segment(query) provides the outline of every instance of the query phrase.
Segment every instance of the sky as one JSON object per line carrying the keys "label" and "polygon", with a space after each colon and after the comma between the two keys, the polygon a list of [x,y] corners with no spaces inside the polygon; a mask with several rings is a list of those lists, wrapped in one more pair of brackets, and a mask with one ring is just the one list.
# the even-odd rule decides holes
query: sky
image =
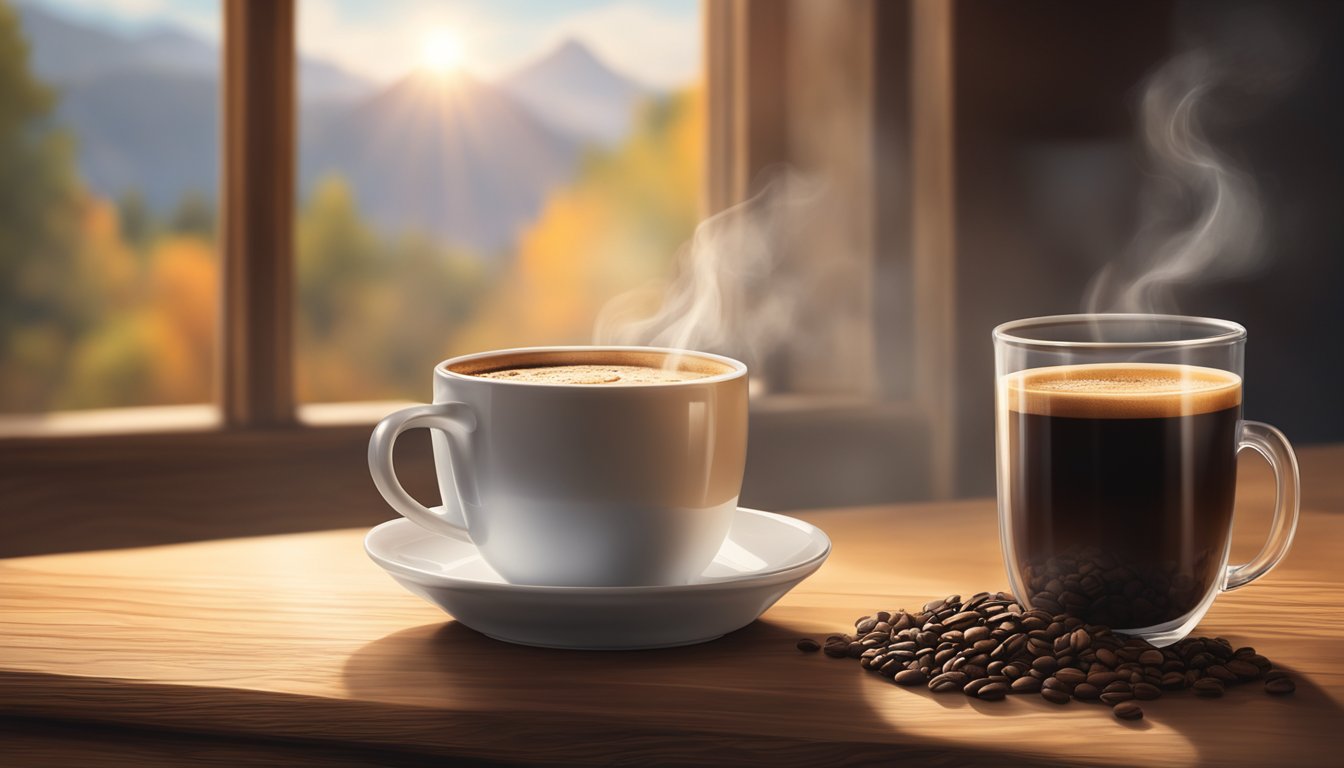
{"label": "sky", "polygon": [[[446,37],[457,41],[464,69],[487,79],[500,76],[540,56],[571,36],[583,42],[614,69],[654,87],[682,86],[698,77],[702,56],[699,0],[402,0],[299,0],[299,49],[378,83],[393,80],[420,66],[427,41]],[[217,41],[221,26],[219,0],[41,0],[35,3],[77,20],[131,32],[166,23],[185,28]]]}

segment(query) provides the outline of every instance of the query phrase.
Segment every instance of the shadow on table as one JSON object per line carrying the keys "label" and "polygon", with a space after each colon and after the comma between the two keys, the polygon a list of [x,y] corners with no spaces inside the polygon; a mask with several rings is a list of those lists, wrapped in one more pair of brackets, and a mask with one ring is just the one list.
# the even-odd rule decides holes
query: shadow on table
{"label": "shadow on table", "polygon": [[[899,742],[903,761],[922,756],[938,764],[1000,764],[1006,756],[1022,751],[1035,763],[1055,761],[1041,746],[1054,738],[1074,744],[1056,759],[1069,765],[1094,755],[1104,763],[1124,764],[1123,754],[1108,754],[1129,739],[1149,754],[1161,742],[1171,763],[1252,763],[1251,739],[1273,744],[1275,754],[1287,762],[1327,760],[1325,747],[1339,742],[1344,710],[1321,689],[1295,673],[1298,689],[1292,697],[1269,697],[1257,682],[1234,688],[1221,700],[1202,700],[1185,691],[1144,704],[1144,721],[1119,722],[1104,705],[1075,702],[1060,707],[1035,696],[1013,696],[1002,702],[984,702],[956,694],[933,694],[923,687],[902,690],[853,662],[795,651],[798,630],[774,621],[759,621],[713,642],[697,646],[645,651],[568,651],[524,647],[493,640],[453,621],[401,630],[361,647],[345,664],[344,683],[357,698],[422,709],[446,720],[450,711],[494,721],[505,714],[527,720],[527,739],[547,739],[537,724],[555,721],[554,743],[586,738],[589,723],[626,734],[646,748],[683,736],[678,759],[723,761],[777,759],[782,744],[790,745],[786,764],[851,759],[891,759],[892,742]],[[707,751],[696,753],[688,743],[704,738]],[[1050,714],[1051,724],[1026,716]],[[532,747],[518,743],[519,755]]]}

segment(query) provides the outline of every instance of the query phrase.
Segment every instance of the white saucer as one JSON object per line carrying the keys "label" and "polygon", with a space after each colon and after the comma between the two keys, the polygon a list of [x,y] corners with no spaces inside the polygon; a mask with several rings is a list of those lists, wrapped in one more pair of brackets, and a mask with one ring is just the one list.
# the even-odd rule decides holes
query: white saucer
{"label": "white saucer", "polygon": [[373,527],[364,540],[368,555],[405,588],[445,610],[464,625],[497,639],[519,644],[560,648],[601,650],[658,648],[707,642],[751,623],[825,561],[831,547],[828,537],[814,525],[782,515],[739,508],[725,543],[711,565],[696,581],[683,585],[628,587],[559,587],[508,584],[485,563],[473,545],[435,535],[402,518]]}

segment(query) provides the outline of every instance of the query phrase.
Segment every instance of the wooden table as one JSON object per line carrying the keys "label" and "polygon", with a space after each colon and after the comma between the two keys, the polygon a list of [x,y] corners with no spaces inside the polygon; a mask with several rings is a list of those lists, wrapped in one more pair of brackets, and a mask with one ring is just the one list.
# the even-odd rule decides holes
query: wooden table
{"label": "wooden table", "polygon": [[[1305,507],[1294,550],[1277,571],[1250,587],[1221,597],[1198,631],[1255,647],[1297,677],[1296,695],[1273,699],[1251,684],[1212,701],[1178,693],[1144,704],[1145,720],[1122,724],[1103,706],[1077,703],[1059,707],[1030,695],[993,703],[896,687],[852,662],[797,652],[793,641],[846,629],[855,617],[878,609],[921,604],[931,597],[1005,587],[993,506],[990,500],[812,512],[800,516],[821,525],[835,540],[831,561],[756,623],[713,644],[661,651],[593,653],[531,649],[494,642],[463,627],[404,591],[366,559],[359,544],[364,531],[346,530],[0,561],[0,765],[179,763],[188,758],[225,765],[260,758],[291,764],[419,764],[443,755],[523,762],[701,762],[806,765],[916,760],[917,765],[1005,764],[1012,757],[1039,763],[1111,765],[1338,765],[1344,750],[1344,478],[1344,446],[1303,451]],[[1235,558],[1245,559],[1262,540],[1272,489],[1267,472],[1248,462],[1243,471]]]}

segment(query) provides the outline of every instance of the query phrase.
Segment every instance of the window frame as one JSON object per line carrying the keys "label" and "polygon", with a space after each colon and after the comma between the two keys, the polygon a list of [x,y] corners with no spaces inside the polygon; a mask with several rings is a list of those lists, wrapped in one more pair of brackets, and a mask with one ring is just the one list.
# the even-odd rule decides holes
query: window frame
{"label": "window frame", "polygon": [[[0,497],[11,501],[9,515],[0,515],[0,556],[368,524],[387,514],[361,471],[369,426],[398,403],[299,405],[294,389],[294,230],[296,160],[296,0],[222,0],[221,272],[217,391],[213,405],[162,407],[184,419],[130,419],[158,409],[0,418]],[[883,291],[883,275],[897,275],[912,286],[896,320],[912,324],[912,386],[862,401],[785,396],[752,403],[753,443],[775,446],[833,424],[838,414],[853,423],[923,424],[929,439],[927,488],[916,496],[946,498],[952,494],[953,211],[952,206],[952,4],[937,0],[847,0],[858,33],[872,49],[875,131],[896,129],[905,139],[874,159],[910,169],[905,184],[878,173],[871,190],[877,207],[907,212],[873,224],[874,291]],[[746,197],[752,180],[765,166],[787,159],[788,96],[778,78],[786,59],[790,0],[703,0],[708,110],[705,203],[709,214]],[[431,498],[437,490],[426,436],[408,435],[399,454],[403,481],[412,492]],[[35,519],[42,509],[60,510],[60,535]],[[797,461],[826,471],[825,457],[806,455]],[[270,479],[266,489],[248,488],[258,471]],[[805,488],[772,498],[807,499]],[[889,308],[875,300],[875,325]],[[879,359],[879,371],[894,361]],[[881,77],[894,69],[908,74]]]}

